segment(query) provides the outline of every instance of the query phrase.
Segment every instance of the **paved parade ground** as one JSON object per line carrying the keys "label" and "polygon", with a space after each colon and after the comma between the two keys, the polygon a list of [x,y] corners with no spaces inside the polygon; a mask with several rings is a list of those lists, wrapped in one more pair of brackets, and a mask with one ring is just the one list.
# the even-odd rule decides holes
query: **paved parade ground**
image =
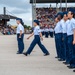
{"label": "paved parade ground", "polygon": [[[49,51],[50,52],[50,56],[43,56],[43,54],[37,45],[36,47],[35,47],[31,55],[27,57],[23,55],[18,55],[16,54],[17,50],[17,46],[16,35],[7,36],[6,34],[6,36],[2,35],[0,35],[0,75],[75,75],[75,72],[74,74],[73,70],[68,69],[66,65],[65,65],[61,62],[59,62],[56,58],[55,60],[56,53],[54,41],[54,39],[50,38],[46,39],[48,38],[44,38],[43,44],[44,44]],[[25,52],[28,48],[30,44],[33,39],[33,37],[29,40],[26,39],[28,35],[25,35],[25,41],[24,39],[25,46],[25,50],[24,50]]]}

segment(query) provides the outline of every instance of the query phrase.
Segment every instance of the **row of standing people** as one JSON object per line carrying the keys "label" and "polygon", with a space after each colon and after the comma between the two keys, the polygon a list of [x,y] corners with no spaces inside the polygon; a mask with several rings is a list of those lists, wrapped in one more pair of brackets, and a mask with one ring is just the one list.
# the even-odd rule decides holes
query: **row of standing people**
{"label": "row of standing people", "polygon": [[49,29],[46,25],[46,27],[40,29],[43,36],[45,36],[45,38],[48,38],[50,36],[52,39],[54,35],[54,28],[53,27],[49,27]]}
{"label": "row of standing people", "polygon": [[[60,13],[58,13],[55,18],[56,25],[54,29],[55,35],[55,42],[57,55],[56,59],[57,57],[59,61],[66,61],[62,63],[66,64],[68,64],[70,65],[66,67],[73,69],[74,67],[75,69],[75,19],[73,18],[74,14],[74,12],[70,10],[71,11]],[[75,70],[74,71],[75,73]]]}
{"label": "row of standing people", "polygon": [[[55,30],[54,28],[55,34],[55,41],[56,45],[57,57],[59,61],[67,61],[63,63],[68,64],[70,64],[69,68],[70,67],[71,68],[75,68],[75,57],[74,59],[75,55],[75,19],[73,18],[73,14],[70,10],[68,13],[69,14],[64,14],[64,17],[59,14],[55,19],[56,23]],[[17,32],[17,36],[18,46],[18,50],[17,54],[23,54],[26,56],[30,55],[32,51],[36,44],[38,44],[38,45],[41,49],[45,56],[49,55],[50,53],[49,52],[41,42],[41,38],[43,41],[43,39],[39,25],[39,21],[38,20],[34,20],[34,29],[33,33],[26,39],[30,39],[30,36],[31,38],[34,34],[34,38],[31,44],[30,45],[30,46],[26,52],[24,53],[23,53],[24,49],[24,44],[23,40],[24,36],[24,29],[21,22],[21,19],[17,19],[17,25],[18,23]]]}

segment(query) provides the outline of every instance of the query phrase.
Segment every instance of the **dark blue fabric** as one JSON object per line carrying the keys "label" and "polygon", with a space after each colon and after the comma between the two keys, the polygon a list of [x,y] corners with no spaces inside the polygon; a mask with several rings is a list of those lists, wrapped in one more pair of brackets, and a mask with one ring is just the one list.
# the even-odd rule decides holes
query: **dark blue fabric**
{"label": "dark blue fabric", "polygon": [[16,18],[17,21],[18,19],[23,26],[24,24],[24,23],[22,19],[20,18]]}
{"label": "dark blue fabric", "polygon": [[64,14],[62,15],[67,15],[69,13],[66,11],[62,13]]}
{"label": "dark blue fabric", "polygon": [[38,25],[39,25],[39,21],[38,20],[34,20],[34,22]]}
{"label": "dark blue fabric", "polygon": [[75,57],[75,45],[73,45],[73,57]]}
{"label": "dark blue fabric", "polygon": [[64,58],[62,56],[62,34],[60,32],[59,34],[55,34],[55,43],[56,47],[57,57],[62,58],[60,59]]}
{"label": "dark blue fabric", "polygon": [[44,34],[46,33],[42,32],[42,36],[44,36]]}
{"label": "dark blue fabric", "polygon": [[50,37],[53,37],[53,32],[49,32]]}
{"label": "dark blue fabric", "polygon": [[73,35],[69,36],[68,37],[68,57],[67,62],[70,63],[70,62],[73,57]]}
{"label": "dark blue fabric", "polygon": [[67,59],[67,53],[66,53],[68,48],[67,47],[67,34],[65,34],[67,33],[63,34],[63,52],[62,53],[64,61],[65,60]]}
{"label": "dark blue fabric", "polygon": [[39,35],[35,35],[34,38],[34,39],[31,44],[26,53],[29,54],[31,53],[36,44],[38,44],[38,45],[41,49],[44,54],[48,54],[49,53],[45,47],[43,47],[45,46],[41,44],[43,43],[41,43]]}
{"label": "dark blue fabric", "polygon": [[19,38],[20,34],[17,34],[17,38],[18,44],[18,51],[19,53],[23,53],[24,47],[24,41],[23,43],[24,34],[21,35],[21,38]]}
{"label": "dark blue fabric", "polygon": [[73,57],[70,62],[70,66],[71,66],[75,67],[75,45],[73,45]]}
{"label": "dark blue fabric", "polygon": [[47,32],[45,32],[45,37],[48,38],[49,33]]}

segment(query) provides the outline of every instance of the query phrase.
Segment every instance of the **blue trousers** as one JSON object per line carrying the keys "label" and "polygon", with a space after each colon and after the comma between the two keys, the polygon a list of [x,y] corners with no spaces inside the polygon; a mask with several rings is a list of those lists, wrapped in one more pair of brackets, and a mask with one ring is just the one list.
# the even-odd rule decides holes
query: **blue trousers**
{"label": "blue trousers", "polygon": [[75,45],[73,45],[73,57],[75,57]]}
{"label": "blue trousers", "polygon": [[23,40],[24,38],[24,34],[21,35],[21,38],[19,38],[20,34],[17,34],[17,38],[18,44],[18,51],[19,53],[23,53],[24,48],[24,44]]}
{"label": "blue trousers", "polygon": [[42,32],[42,36],[44,36],[44,34],[46,33]]}
{"label": "blue trousers", "polygon": [[67,62],[70,63],[70,62],[73,57],[73,35],[69,35],[71,36],[68,36],[68,51]]}
{"label": "blue trousers", "polygon": [[45,37],[48,38],[48,34],[49,36],[48,32],[45,32]]}
{"label": "blue trousers", "polygon": [[50,37],[53,38],[53,32],[49,32]]}
{"label": "blue trousers", "polygon": [[40,36],[39,35],[35,35],[34,38],[34,39],[31,44],[26,53],[29,54],[31,53],[36,44],[38,44],[38,45],[41,49],[44,54],[48,54],[49,53],[45,47],[44,48],[44,44],[43,46],[40,40]]}
{"label": "blue trousers", "polygon": [[75,66],[75,45],[73,45],[73,56],[70,62],[70,66]]}
{"label": "blue trousers", "polygon": [[60,33],[56,34],[55,35],[55,43],[56,47],[57,57],[62,59],[63,58],[62,53],[62,34]]}
{"label": "blue trousers", "polygon": [[63,52],[62,50],[63,59],[66,60],[67,58],[67,49],[68,51],[67,42],[67,34],[65,32],[63,35]]}

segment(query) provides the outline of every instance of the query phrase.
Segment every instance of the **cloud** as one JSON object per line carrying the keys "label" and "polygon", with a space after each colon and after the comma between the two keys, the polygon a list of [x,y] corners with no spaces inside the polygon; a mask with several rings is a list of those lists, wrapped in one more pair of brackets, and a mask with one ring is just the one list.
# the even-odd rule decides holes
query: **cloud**
{"label": "cloud", "polygon": [[30,0],[0,0],[0,4],[6,5],[6,6],[18,8],[25,9],[26,7],[26,9],[30,8],[29,1]]}
{"label": "cloud", "polygon": [[[32,16],[32,11],[31,6],[29,2],[31,0],[0,0],[0,12],[2,15],[3,11],[3,7],[6,7],[7,11],[7,15],[8,14],[22,18],[24,20],[25,24],[30,25],[32,24],[32,18],[31,20]],[[15,24],[15,23],[14,19],[13,21],[8,22],[11,24]]]}
{"label": "cloud", "polygon": [[21,14],[30,12],[30,10],[28,9],[17,9],[17,8],[13,10],[10,12],[17,14]]}
{"label": "cloud", "polygon": [[[26,13],[30,12],[31,8],[31,6],[29,2],[31,0],[7,0],[3,1],[5,0],[0,0],[0,5],[4,6],[10,9],[9,11],[15,14],[19,14]],[[8,10],[8,9],[7,8],[7,10]]]}

